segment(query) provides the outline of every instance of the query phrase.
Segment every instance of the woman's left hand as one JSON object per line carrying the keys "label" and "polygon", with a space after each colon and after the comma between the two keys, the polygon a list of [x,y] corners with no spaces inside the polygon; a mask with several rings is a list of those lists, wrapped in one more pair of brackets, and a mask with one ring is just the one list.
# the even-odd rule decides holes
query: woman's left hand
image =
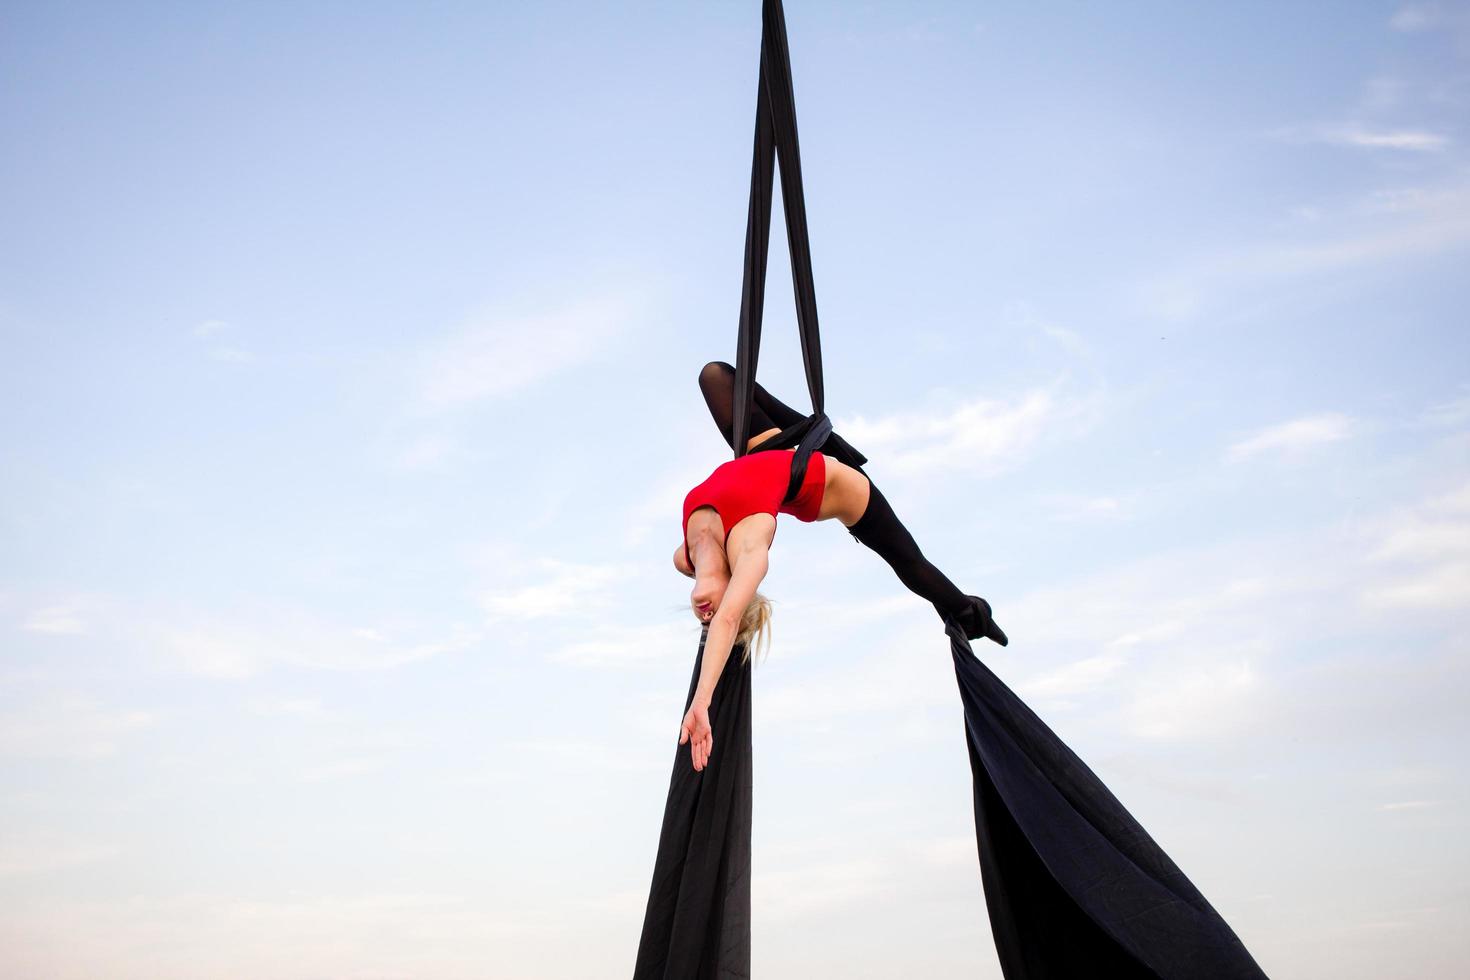
{"label": "woman's left hand", "polygon": [[693,701],[682,722],[679,741],[680,746],[689,741],[694,769],[701,772],[707,764],[712,750],[712,730],[708,713],[709,704],[697,698]]}

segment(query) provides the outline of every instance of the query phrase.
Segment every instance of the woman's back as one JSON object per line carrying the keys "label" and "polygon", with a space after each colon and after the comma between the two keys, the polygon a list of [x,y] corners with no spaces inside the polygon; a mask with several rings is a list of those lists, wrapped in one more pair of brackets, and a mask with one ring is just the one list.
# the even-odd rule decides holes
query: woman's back
{"label": "woman's back", "polygon": [[825,460],[821,453],[812,452],[801,490],[789,504],[783,501],[790,479],[793,450],[760,450],[722,463],[703,481],[690,490],[684,500],[682,512],[686,557],[688,553],[687,534],[690,515],[701,506],[712,506],[720,516],[726,539],[739,521],[754,513],[786,513],[808,522],[815,520],[820,507],[825,480]]}

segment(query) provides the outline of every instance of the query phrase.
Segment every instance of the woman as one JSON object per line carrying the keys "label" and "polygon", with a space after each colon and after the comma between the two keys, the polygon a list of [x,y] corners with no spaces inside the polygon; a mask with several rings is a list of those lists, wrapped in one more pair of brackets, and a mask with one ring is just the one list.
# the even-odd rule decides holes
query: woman
{"label": "woman", "polygon": [[[941,617],[952,616],[971,640],[986,637],[1004,646],[1009,641],[993,620],[988,601],[962,592],[924,556],[883,495],[863,471],[817,451],[812,453],[800,491],[789,504],[784,502],[793,450],[758,450],[759,444],[804,418],[755,383],[747,454],[722,464],[686,496],[683,507],[684,540],[673,556],[677,570],[695,580],[690,603],[698,620],[709,625],[699,682],[681,728],[679,745],[692,740],[693,767],[702,771],[713,743],[707,709],[732,646],[745,642],[748,661],[750,638],[768,628],[769,602],[756,591],[767,570],[777,513],[788,513],[807,523],[837,517],[853,536],[885,559],[908,589],[933,603]],[[733,450],[734,370],[727,362],[712,361],[701,370],[699,382],[714,420]]]}

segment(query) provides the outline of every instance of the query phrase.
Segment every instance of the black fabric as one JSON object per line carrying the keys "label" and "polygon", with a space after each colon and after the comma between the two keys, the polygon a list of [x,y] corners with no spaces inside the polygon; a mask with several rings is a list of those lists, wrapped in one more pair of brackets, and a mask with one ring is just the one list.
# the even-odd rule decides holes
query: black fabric
{"label": "black fabric", "polygon": [[[997,952],[1007,980],[1072,980],[1076,978],[1159,978],[1163,980],[1243,980],[1265,976],[1224,920],[1080,759],[974,655],[960,623],[944,614],[962,702],[973,784],[978,858]],[[708,766],[694,771],[689,745],[677,745],[633,980],[737,980],[750,974],[750,861],[752,802],[751,668],[736,645],[726,661],[709,710],[714,742]],[[833,432],[824,408],[820,350],[796,138],[794,101],[781,0],[764,0],[761,65],[730,440],[735,456],[744,455],[759,394],[756,378],[774,167],[779,156],[802,351],[814,412],[757,446],[757,451],[793,446],[793,487],[811,451],[819,450],[859,469],[868,460]],[[692,703],[705,653],[708,629],[703,630],[682,717]],[[873,527],[893,529],[875,514]]]}
{"label": "black fabric", "polygon": [[813,406],[812,414],[758,445],[760,449],[795,448],[786,500],[794,499],[802,484],[811,451],[821,451],[859,469],[868,459],[833,431],[825,412],[821,349],[801,171],[792,82],[783,11],[780,0],[765,0],[762,9],[762,42],[741,301],[737,339],[732,447],[737,457],[747,453],[762,323],[775,164],[779,158],[783,205],[803,362]]}
{"label": "black fabric", "polygon": [[1266,976],[1224,919],[1081,759],[976,657],[958,622],[945,618],[962,701],[973,783],[977,846],[992,931],[1003,971],[1008,980],[1059,980],[1083,977],[1183,980],[1244,980]]}
{"label": "black fabric", "polygon": [[[649,895],[634,970],[635,980],[731,980],[750,977],[750,888],[752,797],[751,665],[742,663],[745,646],[737,643],[730,653],[715,689],[709,711],[712,735],[710,760],[702,772],[694,770],[688,744],[676,747]],[[704,626],[680,722],[692,703],[702,667],[708,628]]]}

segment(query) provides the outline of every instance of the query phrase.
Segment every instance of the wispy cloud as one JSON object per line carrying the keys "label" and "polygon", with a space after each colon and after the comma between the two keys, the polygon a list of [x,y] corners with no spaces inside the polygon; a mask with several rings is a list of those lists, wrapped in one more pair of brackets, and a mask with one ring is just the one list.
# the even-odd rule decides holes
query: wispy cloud
{"label": "wispy cloud", "polygon": [[1117,497],[1108,496],[1053,495],[1050,499],[1052,521],[1072,523],[1095,521],[1109,521],[1127,519],[1127,510]]}
{"label": "wispy cloud", "polygon": [[1446,31],[1453,35],[1463,50],[1466,42],[1470,40],[1470,4],[1448,0],[1440,0],[1440,2],[1424,2],[1407,4],[1395,11],[1388,23],[1393,30],[1403,33],[1422,33],[1434,31]]}
{"label": "wispy cloud", "polygon": [[622,293],[599,296],[530,313],[485,312],[420,353],[415,371],[419,408],[433,412],[456,408],[487,399],[505,397],[538,384],[558,372],[594,358],[636,327],[644,304],[632,294]]}
{"label": "wispy cloud", "polygon": [[1396,260],[1441,253],[1470,243],[1470,185],[1462,180],[1448,185],[1381,189],[1337,210],[1312,209],[1316,219],[1309,223],[1312,235],[1294,240],[1245,243],[1181,265],[1147,279],[1135,287],[1144,311],[1168,320],[1186,320],[1210,308],[1223,296],[1237,302],[1245,289],[1257,289],[1302,278],[1385,264]]}
{"label": "wispy cloud", "polygon": [[[1251,743],[1277,735],[1354,737],[1363,712],[1371,709],[1385,730],[1421,730],[1447,721],[1470,674],[1444,626],[1470,605],[1470,536],[1463,525],[1470,516],[1470,483],[1435,489],[1410,508],[1358,516],[1352,525],[1262,536],[1117,564],[1091,578],[1055,584],[1008,600],[999,609],[1013,642],[1007,650],[989,653],[1011,685],[1041,711],[1067,710],[1070,717],[1139,739],[1173,741],[1207,737],[1220,746]],[[1401,609],[1414,610],[1413,630],[1444,638],[1429,643],[1405,640]]]}
{"label": "wispy cloud", "polygon": [[466,452],[453,436],[442,432],[421,435],[399,451],[393,463],[396,469],[412,472],[439,469]]}
{"label": "wispy cloud", "polygon": [[1032,675],[1017,685],[1017,690],[1026,697],[1051,700],[1070,696],[1092,690],[1116,674],[1126,664],[1126,657],[1119,653],[1110,651],[1071,662],[1060,667]]}
{"label": "wispy cloud", "polygon": [[178,623],[159,618],[132,626],[141,643],[165,664],[199,675],[235,681],[255,676],[274,665],[341,671],[386,670],[467,649],[479,641],[479,634],[463,626],[445,627],[441,637],[433,639],[404,639],[378,631],[328,622],[304,610],[274,609],[257,617],[222,617],[191,614]]}
{"label": "wispy cloud", "polygon": [[219,343],[220,338],[238,332],[231,324],[223,320],[211,319],[197,324],[192,331],[194,336],[202,341],[216,341],[207,347],[207,355],[213,360],[225,362],[246,363],[255,361],[255,354],[241,346]]}
{"label": "wispy cloud", "polygon": [[613,667],[646,664],[658,661],[673,663],[688,660],[697,648],[700,632],[698,624],[691,615],[684,619],[631,625],[592,621],[595,625],[574,639],[552,644],[546,649],[545,658],[548,662],[581,666]]}
{"label": "wispy cloud", "polygon": [[257,697],[249,699],[246,703],[247,709],[254,713],[267,716],[284,716],[315,720],[325,719],[332,716],[319,699],[311,697]]}
{"label": "wispy cloud", "polygon": [[1391,150],[1413,152],[1434,152],[1446,149],[1453,142],[1448,135],[1426,129],[1374,127],[1358,123],[1343,123],[1280,128],[1272,131],[1271,136],[1290,143],[1321,144],[1372,150]]}
{"label": "wispy cloud", "polygon": [[65,839],[53,833],[39,836],[17,839],[14,834],[7,834],[7,839],[0,843],[0,878],[47,873],[97,863],[115,857],[120,851],[115,845]]}
{"label": "wispy cloud", "polygon": [[1345,440],[1354,433],[1355,422],[1345,414],[1332,412],[1299,418],[1268,427],[1231,445],[1227,451],[1227,460],[1238,461],[1269,452],[1294,453],[1313,447]]}
{"label": "wispy cloud", "polygon": [[1424,411],[1416,422],[1421,425],[1439,427],[1458,427],[1470,424],[1470,394],[1432,406]]}
{"label": "wispy cloud", "polygon": [[107,707],[92,696],[81,694],[60,694],[22,706],[0,717],[0,756],[84,760],[102,759],[115,755],[126,736],[154,725],[157,719],[153,713],[141,710]]}
{"label": "wispy cloud", "polygon": [[1365,600],[1374,606],[1394,608],[1452,610],[1470,608],[1470,562],[1455,562],[1434,567],[1406,577],[1394,583],[1366,590],[1364,594]]}
{"label": "wispy cloud", "polygon": [[1328,141],[1344,145],[1376,149],[1389,149],[1419,152],[1441,151],[1451,143],[1450,137],[1442,134],[1423,130],[1380,130],[1376,131],[1358,127],[1346,127],[1328,133]]}
{"label": "wispy cloud", "polygon": [[834,421],[837,430],[870,457],[883,458],[885,471],[910,476],[952,472],[993,473],[1020,465],[1043,438],[1064,427],[1084,428],[1091,420],[1091,407],[1085,399],[1068,395],[1057,385],[1034,388],[1010,400],[980,398],[966,401],[952,407],[926,412],[903,412],[872,419],[859,416]]}
{"label": "wispy cloud", "polygon": [[72,606],[49,606],[35,611],[25,621],[22,628],[26,631],[45,634],[66,635],[79,635],[87,633],[87,627],[80,610]]}
{"label": "wispy cloud", "polygon": [[530,620],[552,618],[578,619],[604,613],[615,607],[617,592],[615,585],[636,575],[637,567],[626,563],[582,564],[547,558],[534,559],[523,574],[541,574],[543,581],[490,591],[483,596],[481,604],[492,622],[513,619]]}
{"label": "wispy cloud", "polygon": [[256,359],[253,353],[242,348],[234,347],[217,347],[210,351],[211,359],[224,362],[241,363],[247,363],[252,362]]}
{"label": "wispy cloud", "polygon": [[1249,717],[1261,681],[1250,651],[1235,657],[1227,652],[1213,663],[1205,665],[1193,661],[1186,665],[1159,665],[1151,672],[1147,683],[1139,683],[1125,713],[1132,731],[1140,737],[1162,739],[1227,732],[1238,728],[1243,718]]}
{"label": "wispy cloud", "polygon": [[1369,561],[1388,566],[1385,576],[1363,588],[1363,601],[1373,608],[1392,609],[1451,610],[1470,607],[1470,481],[1412,506],[1401,509],[1372,523],[1376,544],[1368,553]]}

